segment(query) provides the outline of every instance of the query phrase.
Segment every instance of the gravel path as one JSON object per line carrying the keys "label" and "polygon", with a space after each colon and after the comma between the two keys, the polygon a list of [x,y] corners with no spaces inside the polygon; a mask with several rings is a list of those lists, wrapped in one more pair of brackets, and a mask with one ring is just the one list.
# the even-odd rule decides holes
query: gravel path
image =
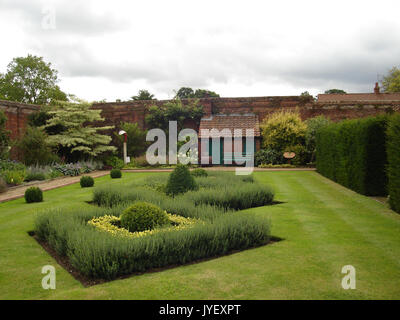
{"label": "gravel path", "polygon": [[[27,188],[34,186],[38,186],[44,191],[51,190],[76,183],[80,181],[81,176],[74,177],[63,177],[59,178],[49,181],[33,182],[22,186],[18,186],[9,188],[7,192],[0,194],[0,203],[3,202],[12,200],[23,197]],[[94,178],[103,176],[109,174],[109,171],[96,171],[83,175],[91,176]]]}

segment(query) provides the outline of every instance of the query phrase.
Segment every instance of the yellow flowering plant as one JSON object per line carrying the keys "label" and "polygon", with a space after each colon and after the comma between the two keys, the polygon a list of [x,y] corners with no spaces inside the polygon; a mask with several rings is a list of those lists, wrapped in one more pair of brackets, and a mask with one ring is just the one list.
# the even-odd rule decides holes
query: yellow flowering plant
{"label": "yellow flowering plant", "polygon": [[167,227],[163,227],[137,232],[131,232],[124,228],[118,226],[120,223],[120,217],[115,216],[111,215],[105,215],[101,217],[94,218],[88,221],[88,224],[96,228],[101,231],[107,232],[114,236],[118,236],[132,238],[136,238],[146,236],[157,233],[161,231],[176,231],[184,229],[192,226],[196,223],[200,223],[201,221],[197,219],[191,218],[187,218],[180,216],[172,214],[166,213],[171,223],[171,225]]}

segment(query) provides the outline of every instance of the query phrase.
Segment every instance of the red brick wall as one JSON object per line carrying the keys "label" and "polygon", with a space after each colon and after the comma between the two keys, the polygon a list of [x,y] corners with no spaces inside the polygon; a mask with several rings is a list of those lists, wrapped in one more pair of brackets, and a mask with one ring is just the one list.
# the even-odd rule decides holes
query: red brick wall
{"label": "red brick wall", "polygon": [[349,102],[372,101],[396,101],[400,102],[400,93],[352,93],[348,94],[318,94],[318,102],[345,102],[343,101]]}
{"label": "red brick wall", "polygon": [[[230,114],[235,113],[241,114],[246,113],[256,113],[259,117],[260,122],[274,112],[281,110],[294,110],[298,109],[303,120],[320,115],[325,115],[334,121],[338,121],[344,119],[364,117],[392,111],[400,112],[400,101],[348,102],[316,102],[306,103],[302,102],[300,97],[296,96],[290,96],[286,97],[260,97],[238,98],[210,98],[200,99],[200,102],[204,107],[206,114],[210,112],[215,113],[226,113]],[[102,109],[102,115],[106,120],[107,124],[114,124],[117,128],[121,121],[132,122],[138,122],[142,128],[146,128],[145,117],[147,108],[151,105],[161,105],[167,102],[167,100],[160,100],[158,101],[137,101],[118,103],[105,103],[93,105],[93,108]],[[198,129],[193,123],[187,123],[188,127]]]}
{"label": "red brick wall", "polygon": [[8,101],[0,100],[0,110],[4,111],[7,118],[6,127],[11,133],[11,139],[14,140],[21,136],[24,132],[27,125],[28,119],[29,114],[36,112],[41,108],[35,105],[24,104]]}
{"label": "red brick wall", "polygon": [[[322,114],[336,121],[344,119],[364,117],[381,113],[390,112],[400,112],[400,101],[381,101],[319,102],[303,103],[300,97],[295,96],[281,97],[258,97],[236,98],[210,98],[200,99],[200,103],[204,106],[205,113],[256,113],[261,121],[272,113],[281,110],[295,110],[297,107],[301,115],[304,120]],[[142,128],[146,128],[145,117],[148,107],[155,104],[160,106],[168,101],[166,100],[159,100],[157,101],[145,101],[119,102],[95,104],[93,108],[102,110],[102,115],[105,119],[105,124],[115,125],[118,129],[119,122],[137,122]],[[12,139],[15,139],[23,133],[27,123],[28,115],[39,110],[39,106],[0,100],[0,110],[4,111],[8,119],[6,126],[11,132]],[[184,124],[189,128],[198,129],[193,122],[188,121]]]}

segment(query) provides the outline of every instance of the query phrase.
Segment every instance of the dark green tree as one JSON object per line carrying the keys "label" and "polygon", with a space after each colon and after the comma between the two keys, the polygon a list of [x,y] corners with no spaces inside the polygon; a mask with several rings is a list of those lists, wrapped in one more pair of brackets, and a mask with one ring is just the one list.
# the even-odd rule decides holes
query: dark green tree
{"label": "dark green tree", "polygon": [[347,92],[343,90],[339,89],[331,89],[327,90],[323,93],[328,94],[346,94]]}
{"label": "dark green tree", "polygon": [[198,100],[189,101],[188,104],[183,105],[182,101],[178,99],[175,99],[169,102],[168,102],[161,106],[151,106],[145,120],[149,128],[158,128],[162,129],[168,133],[169,121],[177,121],[178,131],[182,130],[185,119],[190,119],[196,121],[194,122],[199,122],[204,113],[203,108],[200,104],[199,106]]}
{"label": "dark green tree", "polygon": [[219,95],[213,91],[201,89],[196,89],[195,92],[192,88],[188,87],[181,87],[177,92],[175,98],[184,99],[197,98],[218,97],[219,97]]}
{"label": "dark green tree", "polygon": [[155,100],[155,96],[152,94],[147,90],[139,90],[138,94],[136,96],[132,96],[131,99],[136,101],[137,100]]}
{"label": "dark green tree", "polygon": [[15,58],[9,63],[6,74],[0,75],[0,94],[4,99],[25,103],[38,104],[42,105],[51,103],[56,100],[67,101],[67,95],[63,92],[61,90],[57,84],[58,80],[57,71],[51,67],[51,63],[47,63],[42,59],[44,58],[30,55],[26,57],[19,57]]}
{"label": "dark green tree", "polygon": [[25,133],[18,142],[17,145],[18,148],[22,157],[23,162],[27,165],[37,165],[35,164],[44,165],[49,164],[55,161],[59,158],[53,153],[51,147],[48,142],[48,137],[44,130],[39,128],[35,127],[28,126]]}
{"label": "dark green tree", "polygon": [[[124,122],[120,124],[120,128],[126,132],[127,132],[127,150],[128,156],[132,157],[136,157],[142,155],[148,146],[148,142],[146,140],[146,131],[142,130],[138,125],[138,123],[132,123]],[[118,150],[122,152],[123,148],[124,136],[115,133],[117,141]]]}

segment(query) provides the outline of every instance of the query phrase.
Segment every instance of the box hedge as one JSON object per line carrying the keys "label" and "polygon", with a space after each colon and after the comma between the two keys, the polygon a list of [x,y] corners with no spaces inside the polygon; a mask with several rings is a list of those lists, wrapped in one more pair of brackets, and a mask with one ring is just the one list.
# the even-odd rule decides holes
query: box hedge
{"label": "box hedge", "polygon": [[346,120],[323,127],[317,133],[316,139],[317,149],[317,171],[328,178],[361,194],[375,196],[387,195],[387,179],[385,171],[387,160],[385,143],[386,137],[387,116],[378,116],[360,119]]}

